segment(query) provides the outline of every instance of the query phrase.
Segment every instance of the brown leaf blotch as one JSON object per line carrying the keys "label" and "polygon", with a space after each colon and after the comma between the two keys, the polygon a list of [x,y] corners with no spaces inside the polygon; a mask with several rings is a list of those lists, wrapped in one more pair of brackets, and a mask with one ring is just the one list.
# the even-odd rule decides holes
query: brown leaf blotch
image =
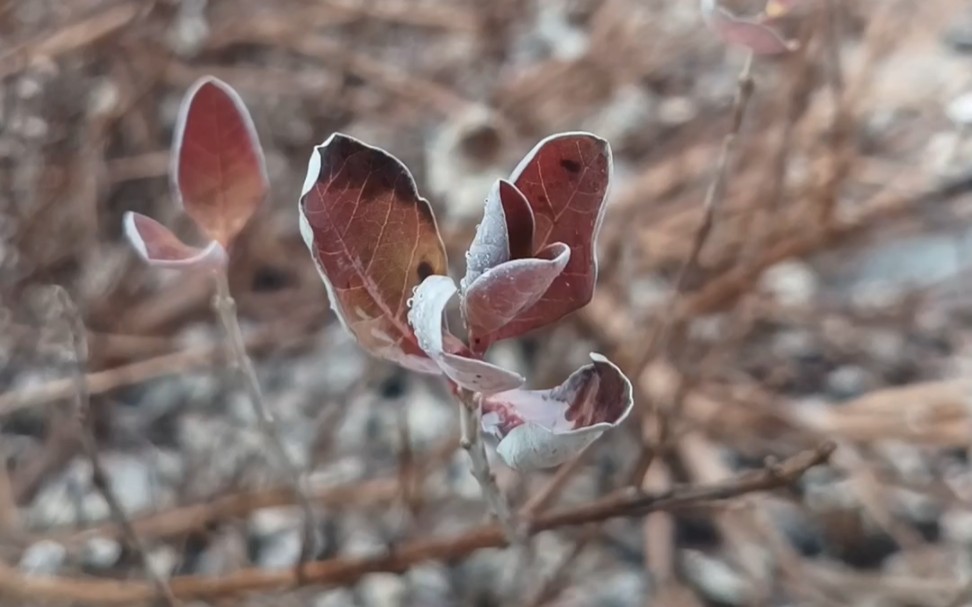
{"label": "brown leaf blotch", "polygon": [[418,264],[417,269],[417,274],[420,280],[423,280],[434,273],[434,269],[432,265],[428,261],[424,260]]}
{"label": "brown leaf blotch", "polygon": [[579,162],[569,158],[562,158],[560,161],[560,166],[570,173],[579,173],[582,167]]}

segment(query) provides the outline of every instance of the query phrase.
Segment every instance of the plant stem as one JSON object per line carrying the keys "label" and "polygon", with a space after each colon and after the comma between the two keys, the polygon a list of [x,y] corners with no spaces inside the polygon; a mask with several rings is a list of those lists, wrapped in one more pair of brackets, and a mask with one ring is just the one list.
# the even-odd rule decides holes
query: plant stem
{"label": "plant stem", "polygon": [[[676,302],[684,290],[688,274],[697,266],[702,249],[707,241],[724,198],[728,171],[746,110],[754,88],[752,69],[754,61],[754,53],[749,51],[737,80],[737,86],[732,106],[730,127],[723,139],[715,169],[715,173],[707,189],[703,204],[703,219],[695,234],[689,257],[677,274],[672,302]],[[664,330],[659,339],[660,348],[666,348],[668,332]],[[665,326],[670,329],[671,322],[667,322]],[[670,314],[674,312],[674,304]]]}
{"label": "plant stem", "polygon": [[181,604],[175,597],[165,576],[153,567],[148,552],[148,548],[133,526],[112,486],[99,453],[90,408],[90,396],[86,380],[86,369],[88,361],[88,345],[83,318],[67,291],[57,286],[57,294],[65,314],[69,329],[76,368],[75,377],[76,388],[74,396],[80,443],[92,466],[92,484],[102,496],[108,506],[112,518],[121,530],[126,543],[138,556],[149,579],[154,586],[160,602],[170,607],[176,607]]}
{"label": "plant stem", "polygon": [[306,477],[294,462],[289,457],[279,433],[279,425],[275,414],[266,403],[251,359],[248,354],[236,311],[236,304],[230,292],[226,272],[217,272],[216,277],[216,285],[217,289],[213,305],[228,338],[232,359],[241,372],[253,412],[257,419],[260,430],[275,456],[280,469],[287,474],[294,488],[296,500],[302,510],[303,518],[302,542],[299,560],[299,566],[316,556],[316,524]]}
{"label": "plant stem", "polygon": [[[673,329],[681,321],[678,308],[684,295],[688,276],[698,265],[702,250],[710,235],[724,198],[729,168],[749,102],[755,87],[752,72],[755,55],[749,50],[739,74],[731,111],[730,127],[723,139],[713,177],[707,189],[702,208],[703,216],[702,221],[695,233],[689,257],[681,266],[676,276],[673,291],[659,322],[659,328],[652,335],[637,361],[636,369],[644,369],[659,353],[663,354],[668,348]],[[661,443],[666,439],[670,417],[665,415],[660,432]]]}
{"label": "plant stem", "polygon": [[[340,556],[308,564],[301,579],[294,571],[268,571],[255,568],[238,570],[221,577],[205,576],[178,576],[170,584],[176,596],[187,601],[242,601],[241,596],[248,593],[279,591],[283,588],[313,584],[326,587],[351,586],[369,574],[383,572],[399,574],[428,561],[451,562],[460,560],[479,550],[506,547],[510,543],[499,525],[490,524],[443,536],[422,537],[396,546],[393,551],[361,556]],[[825,463],[836,447],[832,442],[824,442],[814,448],[758,470],[750,470],[718,482],[688,485],[675,485],[658,494],[636,489],[618,491],[601,498],[530,518],[522,527],[524,537],[555,529],[601,522],[616,518],[640,517],[655,511],[683,512],[702,506],[715,507],[720,502],[751,493],[768,491],[790,485],[811,467]],[[39,603],[117,605],[144,604],[154,596],[154,589],[143,582],[130,580],[97,580],[89,578],[42,577],[28,576],[0,561],[0,595]],[[958,592],[965,581],[947,585]]]}
{"label": "plant stem", "polygon": [[458,396],[460,406],[461,446],[469,455],[471,466],[471,473],[480,485],[483,495],[491,512],[496,516],[503,528],[510,543],[519,543],[520,534],[517,527],[515,517],[506,498],[501,491],[490,468],[479,422],[479,405],[476,394],[466,389],[459,389]]}

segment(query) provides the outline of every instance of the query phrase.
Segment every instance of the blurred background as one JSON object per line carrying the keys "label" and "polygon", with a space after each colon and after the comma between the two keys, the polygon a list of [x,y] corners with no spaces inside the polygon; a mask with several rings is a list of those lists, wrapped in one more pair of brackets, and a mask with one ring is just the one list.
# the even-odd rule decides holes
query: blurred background
{"label": "blurred background", "polygon": [[[457,277],[491,181],[506,176],[541,137],[563,130],[590,130],[612,142],[616,174],[599,242],[599,288],[591,305],[555,327],[495,347],[491,356],[529,376],[534,387],[553,387],[597,350],[616,361],[634,382],[637,412],[565,471],[516,475],[496,463],[498,480],[516,505],[559,479],[547,509],[581,504],[632,484],[653,491],[719,481],[832,439],[838,451],[788,489],[693,509],[541,533],[532,555],[491,548],[326,586],[272,589],[184,604],[393,607],[483,606],[796,605],[946,606],[972,604],[972,468],[969,463],[972,329],[972,9],[965,0],[803,0],[779,24],[800,51],[754,61],[754,89],[707,240],[675,297],[675,284],[696,239],[746,52],[723,44],[704,27],[696,0],[154,0],[0,0],[0,454],[0,605],[107,604],[70,586],[74,579],[146,584],[145,569],[94,484],[75,419],[78,389],[87,385],[98,451],[110,483],[135,524],[152,568],[166,576],[222,577],[247,568],[274,572],[293,565],[300,548],[300,514],[258,431],[212,310],[209,278],[145,267],[122,237],[122,213],[132,209],[158,219],[195,244],[202,238],[173,202],[166,177],[173,123],[184,90],[205,74],[235,86],[250,109],[265,148],[273,193],[232,250],[230,282],[267,401],[279,411],[287,447],[313,481],[324,559],[379,554],[409,542],[460,533],[485,521],[485,509],[457,442],[458,416],[446,388],[361,354],[327,308],[326,294],[298,233],[296,203],[311,149],[337,129],[387,149],[408,164],[435,209]],[[83,318],[88,355],[81,379],[73,344],[78,326],[53,285],[67,290]],[[732,9],[754,15],[760,3],[726,2]]]}

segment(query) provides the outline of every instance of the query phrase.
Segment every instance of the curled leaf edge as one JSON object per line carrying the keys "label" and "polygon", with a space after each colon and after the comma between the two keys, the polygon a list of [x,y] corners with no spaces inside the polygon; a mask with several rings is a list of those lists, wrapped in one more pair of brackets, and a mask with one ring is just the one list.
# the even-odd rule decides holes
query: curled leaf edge
{"label": "curled leaf edge", "polygon": [[[213,240],[204,248],[188,245],[179,240],[179,243],[188,249],[197,251],[196,255],[176,260],[167,260],[150,257],[146,243],[135,223],[136,217],[142,217],[154,222],[168,230],[164,225],[150,217],[131,211],[126,211],[123,216],[123,229],[125,236],[140,258],[152,267],[167,269],[187,270],[197,268],[222,268],[228,263],[228,255],[224,247],[217,241]],[[178,239],[173,233],[173,238]]]}
{"label": "curled leaf edge", "polygon": [[[449,275],[429,275],[416,288],[410,301],[408,321],[419,342],[421,348],[428,358],[438,365],[440,372],[456,385],[484,395],[489,395],[519,388],[526,382],[526,378],[514,371],[509,370],[484,360],[465,356],[446,350],[445,345],[446,328],[443,320],[445,307],[458,291],[456,284]],[[430,340],[438,343],[438,351],[431,352],[422,346],[422,330],[416,327],[416,305],[423,286],[428,290],[432,290],[436,282],[441,283],[446,288],[432,292],[440,297],[442,305],[437,318],[440,334]],[[507,382],[488,390],[462,379],[458,366],[472,366],[479,367],[478,372],[491,373]]]}

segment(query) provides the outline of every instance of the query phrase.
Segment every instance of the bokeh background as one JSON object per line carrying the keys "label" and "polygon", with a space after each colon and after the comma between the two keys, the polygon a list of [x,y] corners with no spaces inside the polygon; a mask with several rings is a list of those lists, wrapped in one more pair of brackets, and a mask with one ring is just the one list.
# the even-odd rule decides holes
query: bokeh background
{"label": "bokeh background", "polygon": [[[223,78],[246,99],[266,150],[273,193],[232,250],[231,287],[268,402],[281,413],[283,437],[315,486],[323,559],[378,553],[482,524],[486,513],[457,441],[458,415],[445,387],[364,356],[337,324],[297,228],[296,202],[311,148],[337,129],[387,149],[407,163],[436,212],[457,276],[490,182],[507,174],[539,138],[563,130],[591,130],[612,142],[616,176],[598,245],[602,271],[593,303],[555,327],[494,348],[494,359],[523,371],[537,387],[555,386],[595,350],[615,359],[634,382],[638,412],[575,463],[547,508],[586,502],[631,484],[660,492],[676,485],[715,482],[832,439],[835,455],[787,489],[697,508],[540,533],[531,559],[513,550],[482,549],[448,562],[426,562],[328,587],[310,585],[185,604],[395,607],[399,606],[860,605],[941,607],[972,604],[972,473],[968,458],[971,404],[972,10],[964,0],[804,0],[780,25],[802,48],[784,57],[756,58],[754,90],[708,238],[678,297],[673,286],[695,243],[745,53],[726,46],[705,29],[695,0],[154,0],[6,0],[0,4],[0,447],[0,605],[100,604],[60,589],[75,579],[145,583],[145,569],[110,517],[79,438],[76,405],[79,384],[71,316],[53,285],[64,287],[79,309],[89,350],[85,377],[99,452],[112,485],[144,542],[152,567],[164,575],[220,578],[247,567],[275,571],[293,564],[300,546],[299,512],[258,431],[212,310],[209,278],[146,268],[122,238],[121,215],[130,209],[156,217],[193,242],[200,237],[170,197],[167,169],[174,117],[184,91],[203,74]],[[518,505],[537,495],[553,473],[517,475],[497,464],[498,481]],[[50,582],[24,598],[25,579]],[[757,11],[755,3],[730,2],[734,10]],[[649,351],[664,326],[669,337]]]}

